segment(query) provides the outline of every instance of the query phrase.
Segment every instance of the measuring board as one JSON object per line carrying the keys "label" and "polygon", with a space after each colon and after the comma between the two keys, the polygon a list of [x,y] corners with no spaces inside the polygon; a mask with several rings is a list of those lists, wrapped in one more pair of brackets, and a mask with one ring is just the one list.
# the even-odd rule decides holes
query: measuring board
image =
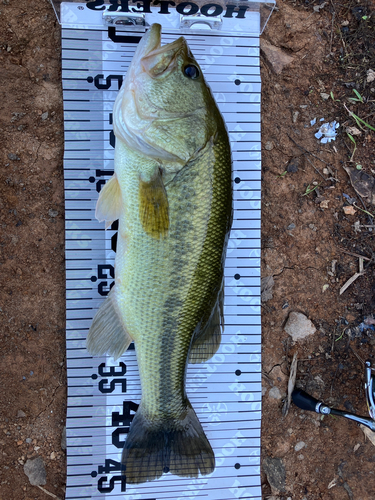
{"label": "measuring board", "polygon": [[[68,407],[67,412],[67,500],[92,498],[156,500],[206,499],[210,500],[261,499],[260,474],[261,382],[260,253],[260,222],[261,168],[259,35],[262,21],[259,12],[227,6],[228,20],[223,12],[218,15],[214,4],[208,4],[204,20],[199,13],[198,24],[190,26],[190,18],[167,6],[174,2],[160,2],[165,6],[149,7],[145,14],[132,16],[133,27],[124,24],[123,13],[110,11],[110,5],[124,3],[112,1],[108,5],[101,0],[94,2],[53,2],[62,26],[62,71],[65,129],[64,167],[66,216],[66,275]],[[107,231],[94,217],[99,190],[114,172],[114,138],[112,127],[112,110],[115,99],[140,38],[146,31],[142,23],[149,25],[154,22],[162,23],[162,44],[170,42],[183,35],[200,65],[228,127],[233,157],[233,177],[234,217],[225,265],[224,335],[218,352],[207,363],[188,365],[186,386],[187,393],[215,453],[217,467],[211,475],[192,480],[165,473],[161,479],[138,485],[126,485],[126,476],[121,476],[120,465],[122,447],[141,397],[141,390],[135,352],[133,346],[116,362],[110,357],[91,358],[85,347],[86,336],[96,311],[114,283],[114,263],[116,243],[116,223]],[[268,17],[274,4],[268,2]],[[184,2],[184,10],[195,4]]]}

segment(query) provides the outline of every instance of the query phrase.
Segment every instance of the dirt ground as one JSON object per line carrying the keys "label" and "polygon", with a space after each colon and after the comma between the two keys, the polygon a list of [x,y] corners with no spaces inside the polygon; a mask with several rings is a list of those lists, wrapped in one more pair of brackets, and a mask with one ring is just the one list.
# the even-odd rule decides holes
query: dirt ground
{"label": "dirt ground", "polygon": [[[355,328],[367,317],[372,316],[375,300],[374,270],[373,177],[362,178],[362,197],[354,190],[344,166],[359,174],[375,175],[374,131],[348,114],[348,109],[374,128],[375,122],[375,85],[368,70],[375,69],[375,6],[367,1],[346,0],[279,2],[262,39],[262,138],[263,144],[262,277],[273,277],[272,297],[263,302],[263,390],[262,481],[264,498],[286,500],[369,500],[375,498],[375,448],[354,421],[301,411],[292,405],[286,417],[282,413],[292,357],[297,351],[297,385],[333,407],[367,415],[363,384],[364,366],[357,357],[374,360],[375,331]],[[63,499],[65,490],[65,452],[60,448],[66,409],[64,257],[63,131],[60,46],[60,29],[48,0],[29,2],[0,0],[0,229],[0,318],[0,367],[0,500]],[[290,312],[301,312],[313,322],[317,332],[301,341],[294,342],[284,329]],[[42,457],[48,477],[43,490],[30,484],[23,467],[28,458]],[[340,123],[336,140],[323,145],[314,136],[323,119]],[[365,271],[340,296],[340,289],[359,269],[361,255]],[[318,125],[309,125],[315,117]]]}

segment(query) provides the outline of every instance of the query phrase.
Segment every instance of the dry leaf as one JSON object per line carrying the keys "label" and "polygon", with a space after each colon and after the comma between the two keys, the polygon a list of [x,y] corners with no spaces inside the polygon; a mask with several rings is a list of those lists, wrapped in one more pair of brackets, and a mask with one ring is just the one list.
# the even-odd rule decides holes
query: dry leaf
{"label": "dry leaf", "polygon": [[367,77],[366,81],[369,83],[375,80],[375,71],[371,69],[370,68],[367,72]]}
{"label": "dry leaf", "polygon": [[357,127],[353,126],[352,127],[348,127],[346,128],[346,132],[352,135],[352,136],[361,135],[361,132]]}
{"label": "dry leaf", "polygon": [[354,215],[356,212],[355,208],[353,206],[349,205],[350,206],[345,206],[344,205],[343,210],[346,215]]}
{"label": "dry leaf", "polygon": [[344,166],[344,168],[350,177],[350,181],[357,194],[362,197],[367,199],[370,203],[375,204],[375,179],[371,176],[362,171],[355,168],[348,167]]}
{"label": "dry leaf", "polygon": [[370,429],[362,424],[360,424],[360,427],[365,435],[370,441],[375,447],[375,432]]}

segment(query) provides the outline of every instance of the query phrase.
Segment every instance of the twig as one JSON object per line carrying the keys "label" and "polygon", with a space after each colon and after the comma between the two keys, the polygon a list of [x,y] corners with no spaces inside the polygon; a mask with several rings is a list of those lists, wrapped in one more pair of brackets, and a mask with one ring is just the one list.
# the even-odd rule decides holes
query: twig
{"label": "twig", "polygon": [[311,165],[318,174],[325,180],[327,180],[323,175],[313,164],[306,155],[304,155],[306,159]]}
{"label": "twig", "polygon": [[288,395],[283,407],[282,412],[283,416],[287,415],[290,407],[292,395],[293,390],[294,390],[297,372],[297,356],[298,352],[295,352],[291,365],[290,369],[290,373],[288,383]]}
{"label": "twig", "polygon": [[347,251],[343,249],[339,248],[339,250],[346,254],[351,255],[356,257],[361,258],[364,260],[370,261],[371,259],[369,258],[356,253]]}
{"label": "twig", "polygon": [[334,26],[334,22],[336,13],[334,10],[332,18],[331,35],[330,44],[329,55],[331,55],[333,39]]}
{"label": "twig", "polygon": [[341,288],[339,293],[340,295],[345,292],[345,291],[356,279],[364,274],[363,269],[363,259],[361,256],[359,259],[359,272],[354,274]]}
{"label": "twig", "polygon": [[60,500],[62,500],[54,494],[50,492],[41,486],[39,485],[37,485],[40,489],[48,495],[55,499]]}
{"label": "twig", "polygon": [[292,142],[298,147],[307,153],[311,155],[315,158],[323,163],[328,166],[330,166],[329,163],[326,162],[314,154],[304,148],[297,143],[288,133],[287,135]]}

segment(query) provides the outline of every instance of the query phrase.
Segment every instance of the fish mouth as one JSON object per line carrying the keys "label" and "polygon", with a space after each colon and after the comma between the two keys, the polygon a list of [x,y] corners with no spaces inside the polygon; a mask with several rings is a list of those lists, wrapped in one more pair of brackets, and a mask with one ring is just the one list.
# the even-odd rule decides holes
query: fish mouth
{"label": "fish mouth", "polygon": [[146,72],[153,78],[165,73],[174,69],[177,55],[186,48],[187,49],[186,43],[183,37],[181,37],[171,43],[161,46],[161,28],[160,24],[153,24],[150,29],[142,39],[135,55],[137,65],[139,73]]}
{"label": "fish mouth", "polygon": [[138,45],[136,52],[134,56],[133,61],[137,63],[144,57],[148,55],[151,52],[160,48],[161,46],[161,30],[162,28],[160,24],[154,23],[150,28],[145,34],[142,38]]}

